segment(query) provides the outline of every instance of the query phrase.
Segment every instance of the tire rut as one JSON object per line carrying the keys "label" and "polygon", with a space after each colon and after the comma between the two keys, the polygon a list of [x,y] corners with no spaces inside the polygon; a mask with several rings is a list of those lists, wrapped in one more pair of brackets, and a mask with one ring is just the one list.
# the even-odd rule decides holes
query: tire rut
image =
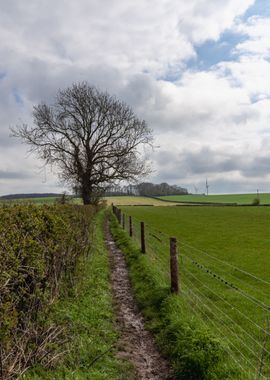
{"label": "tire rut", "polygon": [[129,280],[127,267],[123,253],[116,245],[110,232],[109,223],[107,220],[106,227],[106,243],[108,248],[111,271],[111,279],[113,295],[116,307],[117,322],[119,327],[120,333],[119,349],[118,356],[129,360],[135,368],[137,375],[137,379],[144,380],[165,380],[170,378],[171,370],[168,362],[160,354],[155,344],[153,337],[150,332],[145,329],[144,324],[144,320],[137,306],[133,296],[131,285]]}

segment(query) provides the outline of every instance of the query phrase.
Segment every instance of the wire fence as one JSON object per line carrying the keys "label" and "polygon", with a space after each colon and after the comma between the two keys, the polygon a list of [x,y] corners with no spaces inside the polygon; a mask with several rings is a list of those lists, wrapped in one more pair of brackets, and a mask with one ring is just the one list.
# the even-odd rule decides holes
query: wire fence
{"label": "wire fence", "polygon": [[[235,366],[243,373],[243,379],[270,379],[270,282],[220,259],[205,251],[191,245],[181,239],[177,242],[178,266],[179,296],[183,297],[194,315],[210,330],[221,339],[227,352]],[[113,206],[113,211],[119,222],[129,235],[147,256],[161,280],[172,288],[172,237],[141,221],[129,215],[124,214],[117,207]]]}

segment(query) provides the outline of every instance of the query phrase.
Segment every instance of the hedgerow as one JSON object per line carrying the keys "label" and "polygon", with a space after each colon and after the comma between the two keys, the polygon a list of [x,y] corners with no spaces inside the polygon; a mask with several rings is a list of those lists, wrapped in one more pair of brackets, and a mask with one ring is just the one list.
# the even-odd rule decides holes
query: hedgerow
{"label": "hedgerow", "polygon": [[90,228],[95,210],[90,207],[64,205],[52,206],[30,206],[22,206],[4,207],[0,209],[0,378],[9,379],[18,377],[28,368],[37,363],[50,367],[61,355],[61,345],[65,338],[64,327],[51,325],[46,317],[49,312],[51,306],[57,298],[61,287],[68,291],[73,285],[73,274],[80,255],[87,254],[91,239]]}
{"label": "hedgerow", "polygon": [[73,277],[75,283],[68,295],[62,293],[52,309],[49,318],[59,325],[69,325],[65,335],[67,339],[63,349],[66,353],[54,368],[45,368],[41,365],[37,365],[26,371],[22,379],[29,380],[135,380],[136,376],[130,363],[117,356],[119,332],[116,325],[110,280],[110,273],[108,252],[104,238],[104,224],[105,210],[101,210],[95,217],[93,238],[89,256],[81,257]]}

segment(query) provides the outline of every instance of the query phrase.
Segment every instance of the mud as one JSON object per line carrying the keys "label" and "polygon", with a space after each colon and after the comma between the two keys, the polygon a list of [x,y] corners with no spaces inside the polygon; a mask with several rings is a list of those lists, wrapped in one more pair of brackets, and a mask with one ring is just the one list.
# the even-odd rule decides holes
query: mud
{"label": "mud", "polygon": [[150,332],[145,329],[144,324],[144,320],[135,302],[130,283],[126,263],[123,254],[116,245],[109,230],[109,225],[107,222],[106,229],[106,241],[109,253],[111,269],[111,280],[118,325],[120,333],[119,349],[118,356],[129,360],[134,367],[137,375],[137,379],[144,380],[165,380],[171,378],[171,370],[169,364],[160,354],[155,344],[153,337]]}

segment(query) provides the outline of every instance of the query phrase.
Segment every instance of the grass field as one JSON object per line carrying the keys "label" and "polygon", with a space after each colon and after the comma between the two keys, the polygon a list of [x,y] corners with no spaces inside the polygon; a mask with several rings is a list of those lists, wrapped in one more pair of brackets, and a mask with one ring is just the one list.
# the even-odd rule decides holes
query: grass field
{"label": "grass field", "polygon": [[[165,196],[159,197],[155,199],[154,198],[139,196],[112,196],[103,198],[109,206],[112,202],[116,205],[144,205],[163,206],[174,205],[180,202],[188,203],[189,202],[194,202],[203,203],[207,202],[218,203],[235,203],[240,205],[243,204],[252,204],[253,200],[257,197],[257,194],[227,194],[225,195],[187,195]],[[54,197],[42,197],[38,198],[34,198],[20,199],[8,200],[0,199],[0,204],[30,204],[54,204],[58,198]],[[259,195],[261,205],[262,204],[270,204],[270,193],[263,193]],[[73,198],[73,202],[77,203],[81,203],[81,199],[77,198]],[[163,202],[165,201],[171,201],[169,202]]]}
{"label": "grass field", "polygon": [[120,206],[129,205],[145,205],[160,206],[164,206],[173,205],[177,203],[168,204],[168,202],[165,202],[161,200],[152,198],[137,196],[122,196],[116,197],[118,196],[114,196],[110,197],[106,197],[104,198],[109,206],[112,202],[115,205],[122,205]]}
{"label": "grass field", "polygon": [[[185,195],[167,196],[163,196],[158,198],[160,199],[172,201],[179,202],[204,202],[223,203],[227,203],[248,204],[252,204],[253,200],[257,197],[257,194],[226,194],[224,195]],[[270,193],[264,193],[259,194],[260,204],[270,204]]]}
{"label": "grass field", "polygon": [[[169,203],[159,199],[150,198],[138,196],[114,196],[108,197],[103,198],[109,206],[112,202],[116,205],[142,205],[163,206],[174,205],[177,203],[171,202]],[[20,199],[8,200],[0,199],[0,204],[54,204],[61,198],[51,197],[41,197],[39,198],[32,198]],[[79,198],[73,198],[72,202],[80,205],[83,201]]]}
{"label": "grass field", "polygon": [[270,257],[269,253],[270,239],[266,231],[270,230],[270,209],[254,207],[221,207],[217,208],[209,207],[184,207],[121,207],[125,214],[133,216],[135,235],[139,242],[139,221],[143,221],[147,224],[146,229],[146,245],[149,257],[158,274],[164,279],[164,284],[169,278],[169,263],[168,246],[169,236],[176,236],[178,240],[178,248],[180,252],[180,274],[182,290],[182,295],[190,306],[191,314],[197,315],[208,328],[221,338],[231,354],[232,360],[243,373],[243,379],[266,379],[270,377],[269,363],[270,353],[270,339],[268,321],[269,313],[270,284],[269,279]]}
{"label": "grass field", "polygon": [[41,197],[39,198],[31,198],[13,199],[0,199],[0,204],[4,204],[8,205],[11,204],[55,204],[58,199],[57,197]]}

